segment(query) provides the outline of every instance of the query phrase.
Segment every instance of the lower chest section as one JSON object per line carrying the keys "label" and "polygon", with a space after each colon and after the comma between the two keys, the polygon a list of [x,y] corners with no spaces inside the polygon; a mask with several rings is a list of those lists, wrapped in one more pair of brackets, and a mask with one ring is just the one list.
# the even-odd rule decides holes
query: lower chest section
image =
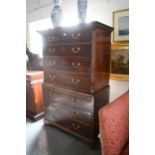
{"label": "lower chest section", "polygon": [[87,94],[81,93],[74,91],[66,90],[54,87],[53,86],[44,84],[44,93],[45,113],[45,117],[50,123],[71,133],[80,137],[82,137],[85,139],[92,139],[93,137],[94,114],[94,101],[93,96]]}

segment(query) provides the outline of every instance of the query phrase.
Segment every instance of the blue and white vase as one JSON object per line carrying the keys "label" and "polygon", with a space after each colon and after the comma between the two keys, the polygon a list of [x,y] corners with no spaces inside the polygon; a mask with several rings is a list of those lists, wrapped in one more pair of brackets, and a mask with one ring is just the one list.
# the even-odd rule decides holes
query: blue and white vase
{"label": "blue and white vase", "polygon": [[62,0],[53,0],[54,7],[55,6],[61,6],[62,4]]}
{"label": "blue and white vase", "polygon": [[85,23],[87,19],[87,8],[88,0],[77,0],[78,11],[78,15],[80,23]]}
{"label": "blue and white vase", "polygon": [[62,12],[61,8],[62,0],[53,0],[54,7],[51,12],[51,20],[53,24],[54,27],[59,27],[61,25],[62,19]]}

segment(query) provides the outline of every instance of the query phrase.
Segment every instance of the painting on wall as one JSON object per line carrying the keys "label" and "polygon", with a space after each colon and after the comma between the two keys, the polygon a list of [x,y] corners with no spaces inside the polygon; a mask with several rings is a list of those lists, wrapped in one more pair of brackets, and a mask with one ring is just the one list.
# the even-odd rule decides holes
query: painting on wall
{"label": "painting on wall", "polygon": [[113,12],[113,25],[114,29],[113,34],[113,41],[116,42],[129,41],[129,10],[127,9],[123,10],[120,10]]}
{"label": "painting on wall", "polygon": [[123,47],[125,48],[112,48],[111,53],[111,78],[117,79],[121,79],[128,80],[129,72],[129,48],[127,47]]}

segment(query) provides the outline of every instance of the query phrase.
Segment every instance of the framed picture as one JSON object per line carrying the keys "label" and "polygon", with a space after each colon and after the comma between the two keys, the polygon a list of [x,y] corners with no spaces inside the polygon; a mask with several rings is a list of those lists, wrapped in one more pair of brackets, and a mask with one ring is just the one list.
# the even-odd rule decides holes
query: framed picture
{"label": "framed picture", "polygon": [[110,74],[111,79],[117,79],[124,80],[128,80],[129,74],[129,50],[128,46],[122,46],[118,45],[120,46],[113,46],[111,50],[111,76]]}
{"label": "framed picture", "polygon": [[124,9],[126,10],[121,10],[113,12],[113,25],[114,29],[113,34],[113,41],[116,42],[129,41],[129,9]]}

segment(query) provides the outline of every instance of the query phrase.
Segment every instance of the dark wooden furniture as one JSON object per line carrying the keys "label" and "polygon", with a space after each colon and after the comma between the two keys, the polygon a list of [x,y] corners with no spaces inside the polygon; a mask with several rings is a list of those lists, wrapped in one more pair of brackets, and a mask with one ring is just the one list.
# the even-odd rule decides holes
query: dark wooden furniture
{"label": "dark wooden furniture", "polygon": [[44,81],[43,92],[44,96],[45,110],[45,124],[50,124],[58,128],[84,140],[93,146],[98,133],[98,110],[102,107],[109,102],[109,85],[110,63],[111,37],[112,28],[98,22],[91,22],[93,23],[79,25],[74,27],[64,28],[61,27],[40,32],[43,37],[43,59]]}
{"label": "dark wooden furniture", "polygon": [[26,52],[28,60],[27,58],[27,70],[32,70],[30,71],[36,70],[34,71],[39,71],[43,70],[43,61],[41,57],[38,56],[40,55],[32,53],[29,49],[30,48],[26,48]]}
{"label": "dark wooden furniture", "polygon": [[26,76],[26,113],[27,117],[28,117],[35,121],[41,118],[43,118],[44,113],[43,102],[42,86],[43,82],[43,71],[27,71]]}

